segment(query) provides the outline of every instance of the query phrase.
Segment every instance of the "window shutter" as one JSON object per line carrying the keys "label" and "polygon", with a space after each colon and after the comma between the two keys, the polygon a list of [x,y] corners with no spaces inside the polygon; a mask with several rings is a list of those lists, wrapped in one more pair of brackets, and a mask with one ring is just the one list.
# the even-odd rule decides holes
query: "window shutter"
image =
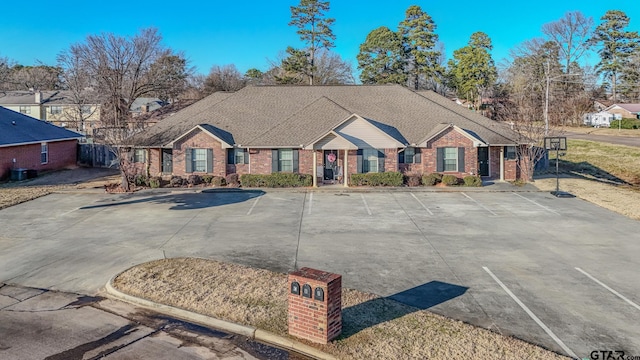
{"label": "window shutter", "polygon": [[357,152],[357,173],[363,173],[363,153],[362,149],[358,149]]}
{"label": "window shutter", "polygon": [[437,148],[437,160],[436,171],[439,172],[443,172],[444,170],[444,148]]}
{"label": "window shutter", "polygon": [[186,164],[185,172],[187,173],[191,173],[193,172],[192,167],[192,150],[191,148],[187,148],[185,151],[185,166]]}
{"label": "window shutter", "polygon": [[384,167],[384,163],[385,155],[383,151],[379,150],[378,151],[378,172],[384,172],[385,168]]}
{"label": "window shutter", "polygon": [[293,173],[298,173],[299,171],[299,151],[298,149],[294,149],[292,150],[293,154]]}
{"label": "window shutter", "polygon": [[404,151],[399,151],[398,154],[398,163],[405,163],[405,160]]}
{"label": "window shutter", "polygon": [[229,149],[227,149],[227,164],[234,164],[235,158],[234,160],[235,149],[231,148]]}
{"label": "window shutter", "polygon": [[276,173],[279,171],[278,150],[276,149],[272,149],[272,173]]}
{"label": "window shutter", "polygon": [[415,153],[414,154],[414,163],[419,164],[421,163],[421,152],[420,148],[416,148],[418,147],[414,148]]}
{"label": "window shutter", "polygon": [[458,172],[465,172],[465,163],[464,159],[465,155],[465,148],[463,147],[459,147],[458,150]]}
{"label": "window shutter", "polygon": [[208,173],[212,173],[213,171],[213,149],[207,149],[207,165],[206,172]]}
{"label": "window shutter", "polygon": [[244,164],[249,164],[249,154],[248,149],[243,149],[244,159]]}

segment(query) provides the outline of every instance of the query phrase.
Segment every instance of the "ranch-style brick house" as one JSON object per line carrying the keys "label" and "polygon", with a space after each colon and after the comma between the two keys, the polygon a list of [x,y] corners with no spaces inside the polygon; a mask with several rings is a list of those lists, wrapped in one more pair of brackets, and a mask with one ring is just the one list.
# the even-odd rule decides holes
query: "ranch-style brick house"
{"label": "ranch-style brick house", "polygon": [[132,138],[130,142],[134,148],[133,161],[151,176],[170,175],[187,176],[191,174],[223,176],[231,174],[268,174],[278,172],[312,174],[314,187],[330,183],[348,186],[350,174],[358,173],[398,171],[407,174],[426,174],[435,172],[459,176],[475,175],[498,180],[514,180],[519,178],[516,151],[516,146],[528,146],[515,141],[519,137],[509,127],[468,110],[433,92],[415,92],[398,85],[379,86],[250,86],[233,93],[217,92],[175,114]]}

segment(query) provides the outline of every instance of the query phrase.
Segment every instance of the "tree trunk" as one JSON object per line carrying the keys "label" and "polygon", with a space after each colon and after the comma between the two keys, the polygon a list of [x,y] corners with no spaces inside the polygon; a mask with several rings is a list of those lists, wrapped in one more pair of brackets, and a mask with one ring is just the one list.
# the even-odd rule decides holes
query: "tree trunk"
{"label": "tree trunk", "polygon": [[121,186],[125,192],[130,192],[130,185],[128,180],[126,162],[122,154],[119,154],[120,158],[119,164],[120,164]]}

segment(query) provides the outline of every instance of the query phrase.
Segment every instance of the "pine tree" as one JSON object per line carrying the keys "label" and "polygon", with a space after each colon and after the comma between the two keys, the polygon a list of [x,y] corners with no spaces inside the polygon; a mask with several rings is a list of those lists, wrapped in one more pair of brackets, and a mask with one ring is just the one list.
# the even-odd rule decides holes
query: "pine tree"
{"label": "pine tree", "polygon": [[405,85],[407,81],[407,75],[404,70],[405,66],[404,56],[402,42],[398,34],[386,27],[380,27],[369,33],[364,43],[360,45],[360,52],[357,56],[358,64],[358,68],[362,71],[360,77],[363,84],[389,83],[393,83]]}
{"label": "pine tree", "polygon": [[398,31],[402,42],[404,53],[405,61],[407,65],[405,71],[411,84],[415,90],[419,90],[420,77],[431,78],[436,77],[442,74],[443,70],[439,63],[440,53],[436,48],[438,37],[435,32],[436,26],[432,18],[417,5],[412,5],[405,11],[405,18],[399,25]]}
{"label": "pine tree", "polygon": [[327,50],[335,46],[333,42],[336,38],[331,28],[336,19],[325,17],[325,13],[329,10],[330,6],[329,1],[309,0],[301,0],[299,6],[291,6],[291,20],[289,24],[298,27],[297,35],[300,35],[300,39],[307,44],[307,50],[309,58],[306,72],[309,73],[309,84],[314,85],[314,75],[315,55],[318,50],[323,48]]}

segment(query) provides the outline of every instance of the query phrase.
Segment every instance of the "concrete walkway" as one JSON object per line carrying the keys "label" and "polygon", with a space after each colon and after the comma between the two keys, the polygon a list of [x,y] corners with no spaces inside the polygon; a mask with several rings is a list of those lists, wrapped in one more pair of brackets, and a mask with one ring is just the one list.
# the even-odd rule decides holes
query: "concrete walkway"
{"label": "concrete walkway", "polygon": [[115,300],[27,287],[0,284],[0,359],[15,360],[120,359],[185,359],[189,360],[208,359],[289,359],[289,353],[257,343],[245,337],[213,330]]}

